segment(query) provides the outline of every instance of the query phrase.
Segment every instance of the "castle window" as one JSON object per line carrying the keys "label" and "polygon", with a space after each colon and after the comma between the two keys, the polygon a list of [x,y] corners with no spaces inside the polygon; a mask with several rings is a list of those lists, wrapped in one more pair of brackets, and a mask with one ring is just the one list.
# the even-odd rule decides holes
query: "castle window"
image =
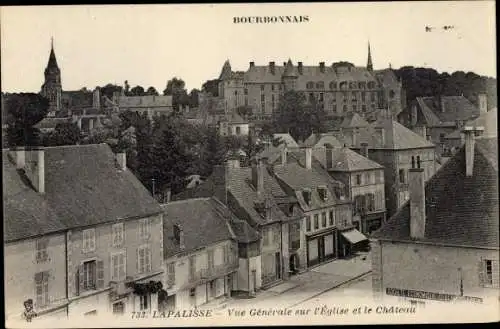
{"label": "castle window", "polygon": [[308,82],[307,81],[306,88],[307,89],[314,89],[314,82],[310,82],[312,81]]}
{"label": "castle window", "polygon": [[261,102],[265,102],[265,96],[263,93],[261,96]]}
{"label": "castle window", "polygon": [[264,85],[261,85],[261,91],[264,91]]}
{"label": "castle window", "polygon": [[271,90],[274,91],[275,89],[274,83],[272,86],[271,84]]}
{"label": "castle window", "polygon": [[321,82],[317,82],[316,85],[316,89],[324,89],[324,82],[320,81]]}
{"label": "castle window", "polygon": [[322,102],[324,101],[324,97],[323,93],[320,93],[319,96],[319,101]]}
{"label": "castle window", "polygon": [[329,88],[332,90],[337,89],[337,83],[333,81],[331,83],[330,81]]}

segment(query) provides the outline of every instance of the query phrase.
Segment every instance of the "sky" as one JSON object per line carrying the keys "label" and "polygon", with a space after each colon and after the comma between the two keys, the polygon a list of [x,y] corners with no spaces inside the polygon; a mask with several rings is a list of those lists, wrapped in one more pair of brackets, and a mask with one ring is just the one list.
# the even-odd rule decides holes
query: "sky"
{"label": "sky", "polygon": [[[306,65],[330,64],[337,61],[348,61],[360,66],[366,66],[368,40],[371,46],[374,69],[406,66],[431,67],[441,72],[472,71],[478,74],[496,77],[495,3],[491,1],[427,1],[415,2],[254,4],[126,5],[90,6],[82,5],[58,6],[0,7],[1,57],[1,83],[3,92],[39,92],[43,81],[43,72],[47,64],[52,36],[59,66],[61,70],[63,90],[77,90],[84,87],[91,89],[110,83],[122,85],[126,79],[131,86],[155,87],[161,94],[169,78],[180,77],[185,81],[187,89],[200,88],[204,81],[218,77],[225,59],[229,59],[233,70],[247,70],[250,61],[263,66],[274,60],[277,66],[290,58],[294,63],[301,61]],[[233,24],[233,17],[250,16],[288,16],[309,16],[309,21],[304,23],[247,24]],[[441,28],[446,25],[455,27],[446,31]],[[425,26],[434,27],[430,32],[426,32]]]}

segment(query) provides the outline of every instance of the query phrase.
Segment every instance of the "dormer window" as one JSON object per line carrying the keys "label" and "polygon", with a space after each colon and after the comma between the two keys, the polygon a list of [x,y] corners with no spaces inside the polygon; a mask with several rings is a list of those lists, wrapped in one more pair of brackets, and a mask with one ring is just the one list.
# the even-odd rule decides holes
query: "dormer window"
{"label": "dormer window", "polygon": [[326,186],[319,186],[318,189],[318,193],[320,197],[320,198],[323,202],[327,201],[328,197],[327,190]]}
{"label": "dormer window", "polygon": [[311,204],[311,189],[308,188],[304,188],[302,192],[303,198],[306,204],[309,205]]}
{"label": "dormer window", "polygon": [[269,200],[267,199],[263,201],[259,201],[255,202],[255,208],[256,210],[262,218],[267,219],[269,219],[271,214],[270,215],[271,209],[271,204]]}

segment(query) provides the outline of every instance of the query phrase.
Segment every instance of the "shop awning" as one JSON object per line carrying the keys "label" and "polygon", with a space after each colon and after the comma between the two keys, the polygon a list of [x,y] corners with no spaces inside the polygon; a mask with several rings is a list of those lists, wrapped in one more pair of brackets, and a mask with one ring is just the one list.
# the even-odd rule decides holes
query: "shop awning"
{"label": "shop awning", "polygon": [[355,244],[368,239],[368,238],[356,229],[352,229],[344,232],[341,232],[342,236],[344,236],[351,244]]}

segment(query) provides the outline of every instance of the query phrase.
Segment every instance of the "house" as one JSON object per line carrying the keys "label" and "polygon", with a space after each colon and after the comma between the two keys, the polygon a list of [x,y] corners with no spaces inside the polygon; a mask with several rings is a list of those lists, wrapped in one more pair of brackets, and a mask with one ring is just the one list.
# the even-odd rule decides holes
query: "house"
{"label": "house", "polygon": [[499,238],[498,183],[498,152],[496,139],[475,139],[475,128],[466,126],[463,132],[465,136],[465,145],[458,150],[429,181],[425,182],[423,169],[418,161],[414,162],[410,172],[410,199],[376,232],[372,236],[372,262],[373,288],[375,296],[388,301],[408,301],[414,304],[437,303],[459,301],[482,303],[486,305],[497,304],[499,293]]}
{"label": "house", "polygon": [[367,121],[357,113],[346,113],[345,115],[331,118],[325,122],[325,128],[329,131],[340,130],[344,129],[357,128],[364,128],[369,126],[369,122]]}
{"label": "house", "polygon": [[[482,114],[475,119],[470,121],[465,124],[467,126],[479,127],[483,127],[485,129],[481,133],[482,138],[496,138],[498,130],[497,127],[497,108],[494,108]],[[464,135],[459,128],[453,132],[449,134],[444,137],[444,142],[447,147],[450,151],[450,153],[445,155],[451,155],[456,150],[462,146],[464,142]]]}
{"label": "house", "polygon": [[445,136],[463,127],[465,123],[476,118],[480,115],[488,111],[488,107],[486,94],[477,94],[477,107],[472,102],[462,95],[458,96],[417,97],[404,111],[399,114],[398,121],[410,129],[418,133],[423,137],[429,140],[438,147],[439,154],[450,152],[445,142]]}
{"label": "house", "polygon": [[331,145],[332,147],[336,147],[338,148],[342,146],[338,139],[336,138],[336,134],[332,133],[312,133],[302,144],[302,146],[307,147],[315,148],[319,147],[323,147],[326,145]]}
{"label": "house", "polygon": [[204,124],[210,126],[216,127],[218,131],[221,136],[249,136],[250,127],[249,122],[236,113],[231,113],[229,114],[209,114],[205,115]]}
{"label": "house", "polygon": [[324,169],[328,171],[332,178],[345,184],[347,191],[347,198],[353,201],[353,223],[356,229],[362,233],[368,235],[379,228],[385,221],[385,214],[386,210],[385,201],[384,172],[383,166],[369,159],[367,154],[368,150],[367,145],[364,144],[360,154],[346,147],[335,148],[329,147],[322,149],[317,148],[313,149],[313,155],[321,164]]}
{"label": "house", "polygon": [[35,149],[18,149],[4,152],[4,175],[8,180],[4,187],[4,238],[7,315],[14,321],[23,313],[23,301],[34,300],[34,311],[48,317],[60,311],[70,318],[86,315],[99,315],[137,311],[148,312],[157,308],[161,287],[163,249],[153,248],[163,241],[163,211],[146,189],[127,168],[124,152],[114,155],[108,145],[104,144],[64,146]]}
{"label": "house", "polygon": [[[306,269],[329,260],[350,255],[357,249],[357,245],[362,240],[353,240],[349,238],[354,235],[358,237],[363,235],[354,229],[352,222],[351,200],[346,197],[344,183],[333,180],[312,155],[312,148],[307,147],[299,150],[289,152],[286,148],[282,150],[280,160],[270,164],[272,173],[284,191],[291,197],[296,198],[304,215],[298,228],[300,236],[300,247],[296,250],[294,262],[290,264],[300,270]],[[363,236],[363,241],[367,242],[367,238]]]}
{"label": "house", "polygon": [[140,114],[146,114],[150,120],[153,116],[168,115],[173,112],[172,96],[168,95],[162,96],[149,95],[139,96],[128,96],[116,94],[113,99],[113,102],[119,111],[129,111],[136,112]]}
{"label": "house", "polygon": [[168,294],[164,307],[166,309],[185,309],[194,308],[225,296],[230,296],[232,290],[236,290],[238,282],[238,242],[230,224],[231,215],[225,206],[215,198],[197,198],[170,202],[162,205],[164,212],[163,242],[164,250],[164,273],[163,284]]}
{"label": "house", "polygon": [[366,128],[343,129],[342,133],[338,133],[337,138],[344,144],[353,150],[361,154],[367,154],[369,159],[383,166],[384,170],[385,191],[387,215],[389,217],[395,213],[398,208],[406,202],[409,196],[408,183],[408,171],[411,167],[412,160],[419,159],[424,170],[424,177],[426,181],[434,174],[438,167],[438,164],[434,145],[429,141],[394,120],[388,114],[372,123]]}

